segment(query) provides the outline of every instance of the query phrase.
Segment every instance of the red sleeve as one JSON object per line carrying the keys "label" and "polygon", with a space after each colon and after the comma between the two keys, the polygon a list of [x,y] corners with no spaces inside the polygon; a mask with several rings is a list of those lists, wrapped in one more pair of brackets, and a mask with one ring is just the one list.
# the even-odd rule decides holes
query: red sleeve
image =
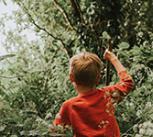
{"label": "red sleeve", "polygon": [[64,103],[63,103],[59,111],[56,115],[55,120],[53,122],[54,125],[65,125],[63,126],[67,125],[71,125],[70,124],[68,116],[68,104]]}
{"label": "red sleeve", "polygon": [[114,91],[118,91],[123,95],[125,96],[126,95],[133,89],[133,85],[134,85],[132,78],[126,71],[123,71],[118,74],[118,75],[120,79],[120,81],[114,85],[104,87],[103,89],[106,91],[113,92]]}

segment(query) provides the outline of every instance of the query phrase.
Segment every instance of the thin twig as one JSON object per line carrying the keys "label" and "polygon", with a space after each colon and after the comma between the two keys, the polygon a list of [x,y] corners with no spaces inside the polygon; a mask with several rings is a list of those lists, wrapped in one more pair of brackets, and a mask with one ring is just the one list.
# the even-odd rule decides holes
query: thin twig
{"label": "thin twig", "polygon": [[[134,125],[127,130],[127,131],[122,134],[122,137],[125,135],[127,135],[129,131],[131,131],[135,125]],[[136,123],[138,124],[142,122],[140,119],[139,122]]]}
{"label": "thin twig", "polygon": [[1,61],[7,58],[14,57],[16,55],[14,54],[9,54],[1,56],[0,57],[0,61]]}
{"label": "thin twig", "polygon": [[8,79],[6,78],[10,79],[19,78],[15,76],[14,77],[8,76],[1,76],[0,74],[0,78],[4,78]]}
{"label": "thin twig", "polygon": [[57,1],[58,0],[54,0],[54,3],[55,5],[63,15],[66,22],[67,22],[71,29],[76,31],[76,30],[73,26],[69,18],[67,13],[66,12]]}

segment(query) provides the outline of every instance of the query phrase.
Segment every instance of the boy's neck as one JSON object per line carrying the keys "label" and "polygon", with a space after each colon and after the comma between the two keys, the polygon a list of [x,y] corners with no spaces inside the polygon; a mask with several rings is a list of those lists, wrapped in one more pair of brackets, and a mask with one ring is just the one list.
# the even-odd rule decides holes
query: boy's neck
{"label": "boy's neck", "polygon": [[75,84],[74,86],[76,91],[77,91],[79,95],[85,94],[89,92],[87,91],[92,91],[92,90],[96,88],[94,87],[89,87],[81,85],[77,85]]}

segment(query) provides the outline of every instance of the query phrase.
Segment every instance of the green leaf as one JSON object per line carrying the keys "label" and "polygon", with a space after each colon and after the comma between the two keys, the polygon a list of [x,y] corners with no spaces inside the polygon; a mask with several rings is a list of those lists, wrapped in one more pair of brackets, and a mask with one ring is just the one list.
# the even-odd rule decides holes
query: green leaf
{"label": "green leaf", "polygon": [[5,125],[1,125],[0,128],[0,132],[4,131],[7,126]]}
{"label": "green leaf", "polygon": [[118,46],[120,50],[128,49],[130,45],[126,42],[122,42],[118,45],[116,46]]}
{"label": "green leaf", "polygon": [[102,33],[102,38],[108,40],[111,38],[109,34],[105,31]]}

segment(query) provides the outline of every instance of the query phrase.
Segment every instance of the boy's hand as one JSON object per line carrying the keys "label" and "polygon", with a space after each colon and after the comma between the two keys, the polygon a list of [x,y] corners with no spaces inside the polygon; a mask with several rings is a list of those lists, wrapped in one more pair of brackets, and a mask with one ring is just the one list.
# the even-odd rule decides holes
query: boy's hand
{"label": "boy's hand", "polygon": [[117,58],[114,53],[111,52],[107,49],[104,54],[105,55],[103,55],[105,60],[113,61],[113,60]]}

